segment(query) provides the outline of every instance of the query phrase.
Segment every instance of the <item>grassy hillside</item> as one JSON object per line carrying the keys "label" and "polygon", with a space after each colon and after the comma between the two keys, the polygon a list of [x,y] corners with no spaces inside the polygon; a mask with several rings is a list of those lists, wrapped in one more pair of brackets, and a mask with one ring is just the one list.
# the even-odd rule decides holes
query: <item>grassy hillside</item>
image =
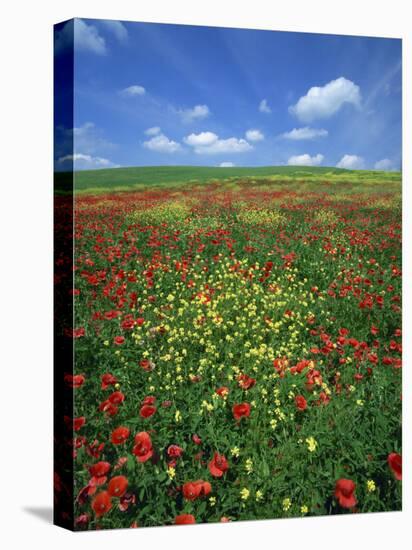
{"label": "grassy hillside", "polygon": [[[94,193],[113,191],[123,191],[143,189],[150,187],[179,186],[186,183],[199,184],[215,180],[246,179],[256,180],[263,179],[279,182],[296,182],[300,180],[342,182],[346,181],[387,183],[400,182],[400,172],[356,171],[341,169],[334,167],[307,167],[285,166],[250,167],[231,167],[227,168],[215,167],[183,166],[146,166],[83,171],[75,172],[75,191]],[[68,173],[55,173],[56,186],[60,191],[69,190],[71,186],[72,176]]]}

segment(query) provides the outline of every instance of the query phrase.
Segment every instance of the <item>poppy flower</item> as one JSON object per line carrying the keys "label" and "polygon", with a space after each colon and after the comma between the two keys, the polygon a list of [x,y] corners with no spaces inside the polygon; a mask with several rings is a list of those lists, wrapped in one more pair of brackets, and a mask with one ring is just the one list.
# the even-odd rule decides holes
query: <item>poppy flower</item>
{"label": "poppy flower", "polygon": [[246,374],[240,374],[237,378],[239,386],[244,390],[247,390],[253,387],[256,383],[256,379],[250,377]]}
{"label": "poppy flower", "polygon": [[124,443],[128,438],[130,434],[130,430],[126,427],[121,426],[117,428],[112,432],[111,441],[114,445],[118,445]]}
{"label": "poppy flower", "polygon": [[123,512],[127,510],[130,505],[135,504],[136,500],[136,496],[130,493],[125,493],[120,499],[118,506],[119,510]]}
{"label": "poppy flower", "polygon": [[143,405],[153,405],[155,403],[156,399],[156,397],[154,396],[146,396],[143,401],[142,404]]}
{"label": "poppy flower", "polygon": [[109,416],[113,416],[117,414],[119,409],[118,406],[112,403],[107,399],[99,405],[99,411],[107,413]]}
{"label": "poppy flower", "polygon": [[128,479],[124,476],[120,475],[114,477],[109,481],[108,488],[108,492],[110,496],[115,497],[122,497],[126,492],[128,485]]}
{"label": "poppy flower", "polygon": [[155,413],[157,410],[158,409],[154,406],[150,405],[143,405],[140,409],[139,413],[142,418],[148,418],[155,414]]}
{"label": "poppy flower", "polygon": [[78,417],[73,419],[73,429],[74,431],[78,431],[86,424],[86,420],[85,417]]}
{"label": "poppy flower", "polygon": [[336,482],[335,491],[335,495],[341,507],[346,508],[351,508],[355,506],[357,502],[354,492],[355,492],[356,484],[352,480],[348,479],[341,478]]}
{"label": "poppy flower", "polygon": [[201,439],[197,434],[193,434],[192,436],[192,440],[196,445],[200,445],[202,444],[202,440]]}
{"label": "poppy flower", "polygon": [[220,396],[223,397],[225,397],[229,392],[229,388],[225,387],[227,386],[223,386],[217,389],[216,389],[215,393]]}
{"label": "poppy flower", "polygon": [[303,411],[307,408],[307,402],[303,395],[299,395],[295,397],[295,403],[298,410]]}
{"label": "poppy flower", "polygon": [[182,514],[175,517],[175,525],[182,525],[195,524],[196,522],[195,517],[191,514]]}
{"label": "poppy flower", "polygon": [[111,467],[110,462],[100,461],[90,467],[89,470],[90,474],[94,477],[98,478],[106,475],[110,469]]}
{"label": "poppy flower", "polygon": [[119,391],[115,391],[110,395],[108,399],[110,402],[111,403],[115,405],[122,403],[124,401],[125,397],[123,393]]}
{"label": "poppy flower", "polygon": [[393,473],[395,478],[398,480],[402,480],[402,456],[396,453],[390,453],[387,458],[387,462]]}
{"label": "poppy flower", "polygon": [[116,377],[109,373],[105,373],[107,374],[102,375],[101,381],[102,379],[101,388],[102,390],[106,389],[111,385],[113,385],[117,383],[117,381]]}
{"label": "poppy flower", "polygon": [[202,480],[198,480],[193,482],[186,482],[183,486],[182,490],[184,498],[191,501],[196,499],[201,496],[207,496],[211,491],[211,486],[209,482],[205,482]]}
{"label": "poppy flower", "polygon": [[117,345],[122,345],[125,341],[125,337],[123,336],[118,336],[114,337],[114,344]]}
{"label": "poppy flower", "polygon": [[92,502],[92,508],[94,511],[97,518],[107,513],[111,509],[112,505],[111,499],[109,493],[106,491],[102,491],[96,495]]}
{"label": "poppy flower", "polygon": [[182,455],[183,451],[183,449],[177,445],[170,445],[167,450],[167,453],[169,457],[173,457],[174,458],[179,457]]}
{"label": "poppy flower", "polygon": [[81,387],[85,381],[85,377],[82,375],[76,375],[66,374],[64,377],[65,382],[69,388],[77,389]]}
{"label": "poppy flower", "polygon": [[238,421],[243,417],[249,417],[250,415],[250,404],[246,403],[242,403],[240,404],[235,404],[232,409],[233,414],[234,418]]}
{"label": "poppy flower", "polygon": [[215,477],[222,477],[224,473],[228,470],[229,466],[228,462],[225,456],[219,454],[215,452],[212,460],[209,462],[208,467],[211,474]]}
{"label": "poppy flower", "polygon": [[147,432],[139,432],[135,437],[135,444],[132,451],[135,456],[139,462],[145,462],[153,456],[153,452],[152,443],[150,436]]}

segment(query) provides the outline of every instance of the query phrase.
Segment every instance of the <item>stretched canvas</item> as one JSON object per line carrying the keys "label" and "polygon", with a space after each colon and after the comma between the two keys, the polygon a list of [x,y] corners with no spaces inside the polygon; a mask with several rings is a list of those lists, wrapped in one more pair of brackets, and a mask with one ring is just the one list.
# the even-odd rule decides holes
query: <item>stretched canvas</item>
{"label": "stretched canvas", "polygon": [[54,26],[55,334],[55,524],[74,530],[125,528],[392,511],[401,510],[402,453],[401,278],[402,49],[398,39],[84,19],[73,19]]}

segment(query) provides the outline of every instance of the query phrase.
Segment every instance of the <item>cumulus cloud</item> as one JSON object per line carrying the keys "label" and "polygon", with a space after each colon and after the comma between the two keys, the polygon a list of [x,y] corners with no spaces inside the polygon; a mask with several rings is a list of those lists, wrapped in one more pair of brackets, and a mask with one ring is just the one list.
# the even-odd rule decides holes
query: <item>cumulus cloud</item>
{"label": "cumulus cloud", "polygon": [[145,95],[146,91],[144,87],[140,85],[132,85],[120,91],[122,96],[127,97],[132,97]]}
{"label": "cumulus cloud", "polygon": [[[92,155],[100,154],[105,151],[114,149],[116,145],[107,140],[104,136],[103,132],[92,122],[88,121],[82,125],[73,128],[73,143],[75,152],[80,151],[85,154]],[[70,136],[70,130],[68,130],[66,135]]]}
{"label": "cumulus cloud", "polygon": [[68,51],[74,47],[80,51],[88,51],[100,55],[105,55],[107,51],[105,39],[99,34],[98,30],[94,25],[88,24],[81,19],[74,19],[74,21],[67,22],[62,29],[55,34],[55,40],[54,44],[55,48],[55,54],[58,55],[68,49]]}
{"label": "cumulus cloud", "polygon": [[104,168],[108,168],[119,167],[108,159],[81,153],[75,153],[77,154],[66,155],[58,159],[58,163],[61,165],[67,164],[69,167],[73,162],[73,166],[75,170],[99,169]]}
{"label": "cumulus cloud", "polygon": [[181,116],[183,122],[188,123],[198,120],[202,120],[206,118],[210,115],[210,111],[208,105],[196,105],[192,108],[180,109],[176,112]]}
{"label": "cumulus cloud", "polygon": [[218,140],[218,136],[215,133],[207,131],[208,132],[202,132],[198,134],[193,133],[188,136],[184,138],[184,142],[189,145],[194,146],[206,146],[210,145]]}
{"label": "cumulus cloud", "polygon": [[147,141],[143,142],[143,146],[148,149],[155,152],[164,153],[173,153],[177,152],[181,150],[181,145],[177,142],[170,139],[166,136],[161,133]]}
{"label": "cumulus cloud", "polygon": [[319,154],[312,156],[308,154],[304,154],[300,155],[291,156],[288,160],[288,165],[303,166],[317,166],[321,164],[324,158],[323,154]]}
{"label": "cumulus cloud", "polygon": [[393,164],[391,160],[387,158],[385,158],[380,160],[375,163],[374,168],[375,170],[379,170],[388,171],[393,169]]}
{"label": "cumulus cloud", "polygon": [[245,139],[232,137],[225,139],[220,139],[217,135],[212,132],[202,132],[199,134],[191,134],[184,138],[185,143],[193,147],[196,154],[214,154],[237,153],[247,152],[253,150],[253,146],[247,141]]}
{"label": "cumulus cloud", "polygon": [[316,86],[309,89],[306,95],[302,96],[295,105],[289,107],[289,111],[304,122],[310,122],[316,119],[328,118],[340,110],[343,105],[347,103],[359,108],[361,104],[361,95],[359,86],[344,77],[341,77],[320,87]]}
{"label": "cumulus cloud", "polygon": [[225,162],[220,163],[219,167],[234,167],[235,165],[234,163],[229,161],[225,161]]}
{"label": "cumulus cloud", "polygon": [[328,136],[328,131],[324,129],[316,129],[305,126],[307,127],[295,128],[288,132],[283,133],[281,137],[285,139],[294,140],[310,140],[315,139],[320,137],[324,137]]}
{"label": "cumulus cloud", "polygon": [[128,32],[124,24],[119,21],[111,20],[103,20],[99,23],[114,35],[119,42],[125,42],[128,37]]}
{"label": "cumulus cloud", "polygon": [[107,54],[107,52],[105,40],[99,33],[96,27],[93,25],[85,23],[82,19],[75,19],[74,24],[74,34],[75,48],[81,50],[86,50],[101,55]]}
{"label": "cumulus cloud", "polygon": [[259,111],[263,113],[268,113],[268,114],[272,112],[271,108],[270,108],[266,99],[262,99],[259,105]]}
{"label": "cumulus cloud", "polygon": [[356,169],[360,169],[364,168],[364,159],[360,156],[355,155],[345,154],[337,164],[336,167],[340,168],[351,169],[355,170]]}
{"label": "cumulus cloud", "polygon": [[250,129],[246,131],[245,135],[248,141],[259,141],[264,140],[264,135],[260,130],[256,129]]}
{"label": "cumulus cloud", "polygon": [[147,129],[146,129],[144,133],[149,136],[154,136],[159,134],[160,132],[161,134],[161,128],[157,126],[153,127],[151,127]]}

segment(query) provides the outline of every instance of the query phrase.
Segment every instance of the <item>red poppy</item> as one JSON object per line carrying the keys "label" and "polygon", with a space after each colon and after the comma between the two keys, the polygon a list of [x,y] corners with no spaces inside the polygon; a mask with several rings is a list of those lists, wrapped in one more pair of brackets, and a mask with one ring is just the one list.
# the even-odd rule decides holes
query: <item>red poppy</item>
{"label": "red poppy", "polygon": [[225,387],[227,386],[223,386],[217,389],[216,389],[215,393],[222,397],[226,396],[229,392],[229,388]]}
{"label": "red poppy", "polygon": [[108,485],[108,492],[110,496],[115,497],[122,497],[126,492],[128,485],[128,479],[124,476],[120,475],[112,478]]}
{"label": "red poppy", "polygon": [[242,403],[240,404],[235,404],[232,409],[233,414],[234,418],[238,421],[243,417],[249,417],[250,415],[250,404],[246,403]]}
{"label": "red poppy", "polygon": [[108,472],[110,470],[111,466],[109,462],[101,461],[100,461],[90,467],[89,470],[90,474],[94,477],[100,477],[105,476]]}
{"label": "red poppy", "polygon": [[256,379],[250,377],[246,374],[239,374],[237,378],[238,382],[239,385],[242,389],[247,390],[253,387],[256,383]]}
{"label": "red poppy", "polygon": [[207,496],[211,491],[211,486],[209,482],[205,482],[202,480],[198,480],[193,482],[186,482],[183,486],[182,490],[184,498],[188,500],[194,500],[202,496]]}
{"label": "red poppy", "polygon": [[178,525],[182,525],[195,524],[196,522],[195,517],[191,514],[182,514],[175,517],[175,524]]}
{"label": "red poppy", "polygon": [[150,405],[143,405],[140,409],[139,413],[142,418],[148,418],[155,414],[155,413],[157,410],[158,409],[154,406]]}
{"label": "red poppy", "polygon": [[83,384],[86,378],[82,375],[75,375],[67,374],[63,377],[68,387],[75,389],[80,388]]}
{"label": "red poppy", "polygon": [[94,511],[97,518],[107,513],[111,509],[112,505],[110,496],[107,491],[102,491],[96,495],[92,502],[92,508]]}
{"label": "red poppy", "polygon": [[182,455],[183,451],[183,449],[177,445],[170,445],[167,450],[167,453],[169,457],[173,457],[174,458],[179,457]]}
{"label": "red poppy", "polygon": [[355,492],[356,484],[352,480],[343,478],[336,481],[335,491],[335,495],[341,507],[346,508],[351,508],[355,506],[357,502],[354,492]]}
{"label": "red poppy", "polygon": [[307,408],[307,402],[303,395],[297,395],[295,399],[295,403],[298,410],[303,411]]}
{"label": "red poppy", "polygon": [[101,381],[102,379],[101,388],[101,389],[105,390],[108,386],[113,385],[117,383],[117,379],[112,374],[108,373],[102,375]]}
{"label": "red poppy", "polygon": [[134,328],[135,322],[132,318],[128,318],[123,320],[121,326],[123,330],[130,330]]}
{"label": "red poppy", "polygon": [[125,341],[125,337],[123,336],[118,336],[114,337],[114,344],[117,345],[122,345]]}
{"label": "red poppy", "polygon": [[219,454],[215,452],[212,460],[209,462],[208,467],[211,474],[215,477],[222,477],[224,473],[228,470],[229,466],[228,462],[225,456]]}
{"label": "red poppy", "polygon": [[73,419],[73,429],[74,431],[78,431],[86,424],[86,420],[85,417],[81,416],[83,417],[78,417]]}
{"label": "red poppy", "polygon": [[136,500],[136,496],[130,493],[125,493],[120,499],[118,506],[118,507],[122,512],[128,510],[129,506],[135,504]]}
{"label": "red poppy", "polygon": [[135,444],[132,451],[137,458],[138,462],[145,462],[152,457],[153,453],[152,442],[150,436],[147,432],[139,432],[135,437]]}
{"label": "red poppy", "polygon": [[123,393],[119,391],[115,391],[110,395],[108,399],[110,402],[111,403],[115,405],[122,403],[124,401],[125,397]]}
{"label": "red poppy", "polygon": [[118,406],[112,403],[107,399],[99,405],[99,410],[106,413],[110,416],[113,416],[117,414],[118,410]]}
{"label": "red poppy", "polygon": [[124,443],[128,438],[130,434],[130,430],[126,427],[120,426],[113,431],[111,437],[111,441],[114,445],[118,445]]}
{"label": "red poppy", "polygon": [[202,440],[201,439],[197,434],[193,434],[192,436],[192,440],[196,445],[200,445],[202,444]]}
{"label": "red poppy", "polygon": [[142,405],[153,405],[155,403],[156,399],[156,397],[154,396],[148,396],[146,397],[145,397],[142,403]]}
{"label": "red poppy", "polygon": [[393,452],[388,455],[387,460],[388,464],[397,480],[402,480],[402,459],[401,455],[398,454]]}

